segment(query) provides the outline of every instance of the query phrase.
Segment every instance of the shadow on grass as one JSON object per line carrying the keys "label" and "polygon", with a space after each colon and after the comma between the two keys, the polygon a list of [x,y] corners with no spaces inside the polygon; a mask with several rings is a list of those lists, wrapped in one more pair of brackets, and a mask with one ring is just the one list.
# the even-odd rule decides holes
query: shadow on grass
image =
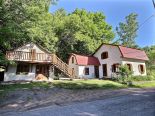
{"label": "shadow on grass", "polygon": [[125,88],[125,86],[123,85],[116,85],[111,83],[101,84],[88,83],[80,82],[76,83],[72,82],[68,83],[64,82],[60,82],[56,83],[53,83],[54,86],[59,88],[72,89],[112,89]]}

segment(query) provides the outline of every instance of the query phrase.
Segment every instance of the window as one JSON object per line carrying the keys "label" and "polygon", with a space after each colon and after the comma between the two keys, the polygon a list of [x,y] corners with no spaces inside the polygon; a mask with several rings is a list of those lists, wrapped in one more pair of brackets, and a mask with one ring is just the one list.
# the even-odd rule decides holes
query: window
{"label": "window", "polygon": [[126,64],[129,70],[132,71],[132,64]]}
{"label": "window", "polygon": [[140,64],[142,65],[138,65],[139,71],[142,75],[143,73],[144,75],[145,71],[144,65]]}
{"label": "window", "polygon": [[119,72],[119,64],[113,64],[112,67],[112,72]]}
{"label": "window", "polygon": [[85,75],[89,75],[89,68],[85,68]]}
{"label": "window", "polygon": [[72,63],[74,63],[74,57],[72,57]]}
{"label": "window", "polygon": [[103,52],[101,55],[101,59],[105,59],[108,58],[108,52]]}
{"label": "window", "polygon": [[29,64],[18,64],[17,67],[16,74],[28,74],[29,70]]}

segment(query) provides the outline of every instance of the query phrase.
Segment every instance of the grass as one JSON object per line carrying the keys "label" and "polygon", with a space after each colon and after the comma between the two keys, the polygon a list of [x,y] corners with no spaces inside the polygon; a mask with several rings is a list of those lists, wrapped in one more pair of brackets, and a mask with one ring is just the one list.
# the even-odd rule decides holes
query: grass
{"label": "grass", "polygon": [[144,88],[154,88],[155,86],[155,81],[145,81],[141,82],[135,82],[133,83],[133,87]]}
{"label": "grass", "polygon": [[[18,84],[4,85],[0,85],[0,98],[5,97],[6,94],[11,91],[14,91],[18,89],[22,90],[23,89],[33,89],[35,87],[44,88],[55,87],[69,89],[117,89],[126,88],[129,86],[122,84],[121,84],[117,82],[106,80],[100,80],[95,79],[91,80],[84,80],[70,81],[66,81],[56,80],[52,82],[54,83],[40,82],[34,82],[23,84]],[[155,81],[146,81],[140,82],[138,81],[133,83],[133,84],[134,85],[129,87],[146,88],[151,88],[155,87]]]}
{"label": "grass", "polygon": [[17,90],[18,89],[22,90],[23,88],[23,90],[26,89],[33,89],[34,87],[47,88],[51,87],[52,85],[46,82],[29,82],[31,83],[17,84],[4,85],[0,85],[0,98],[5,96],[8,92]]}
{"label": "grass", "polygon": [[69,81],[59,81],[61,80],[54,81],[53,85],[60,88],[71,89],[114,89],[125,88],[128,86],[119,83],[107,80],[98,80],[92,79],[94,80],[85,80]]}

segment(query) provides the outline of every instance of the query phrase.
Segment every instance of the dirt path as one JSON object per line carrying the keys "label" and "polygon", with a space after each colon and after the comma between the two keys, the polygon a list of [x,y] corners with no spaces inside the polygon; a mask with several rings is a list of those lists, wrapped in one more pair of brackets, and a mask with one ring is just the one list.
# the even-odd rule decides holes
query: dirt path
{"label": "dirt path", "polygon": [[[143,91],[148,89],[136,89],[132,88],[116,90],[71,90],[56,88],[45,89],[35,88],[36,89],[28,90],[19,90],[12,92],[9,93],[4,99],[0,101],[0,114],[4,114],[7,112],[24,111],[37,108],[39,107],[43,107],[51,105],[56,105],[61,106],[65,104],[69,104],[73,102],[76,102],[89,101],[109,98],[119,96],[126,95],[131,93],[135,93],[138,91]],[[148,90],[150,90],[149,88]]]}
{"label": "dirt path", "polygon": [[85,102],[73,103],[61,106],[55,105],[51,105],[47,107],[38,108],[26,111],[18,112],[11,112],[4,115],[5,116],[49,116],[155,116],[155,89],[148,89],[146,90],[137,90],[133,93],[127,94],[129,95],[118,96],[116,97],[99,100],[94,100],[87,102]]}

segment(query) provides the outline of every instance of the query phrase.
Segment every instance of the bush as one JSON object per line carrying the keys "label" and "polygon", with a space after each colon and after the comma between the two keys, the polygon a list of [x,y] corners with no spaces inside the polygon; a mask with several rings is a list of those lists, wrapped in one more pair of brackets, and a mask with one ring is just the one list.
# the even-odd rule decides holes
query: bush
{"label": "bush", "polygon": [[132,75],[132,71],[130,71],[127,65],[121,65],[119,68],[119,75],[117,79],[115,80],[121,83],[128,84],[126,83],[130,82],[130,78]]}
{"label": "bush", "polygon": [[129,70],[127,66],[123,65],[119,67],[119,72],[120,70],[119,74],[120,73],[118,77],[119,78],[114,79],[117,81],[121,83],[122,83],[126,84],[131,85],[133,81],[151,81],[155,80],[155,75],[154,71],[153,71],[147,74],[149,75],[145,76],[132,76],[132,72],[130,71]]}
{"label": "bush", "polygon": [[142,76],[131,76],[127,78],[121,77],[120,77],[115,80],[121,83],[125,83],[125,84],[135,81],[151,81],[155,80],[155,73],[150,74],[152,75]]}
{"label": "bush", "polygon": [[122,77],[130,77],[131,76],[133,72],[129,70],[128,66],[126,65],[121,65],[119,68],[119,72]]}

